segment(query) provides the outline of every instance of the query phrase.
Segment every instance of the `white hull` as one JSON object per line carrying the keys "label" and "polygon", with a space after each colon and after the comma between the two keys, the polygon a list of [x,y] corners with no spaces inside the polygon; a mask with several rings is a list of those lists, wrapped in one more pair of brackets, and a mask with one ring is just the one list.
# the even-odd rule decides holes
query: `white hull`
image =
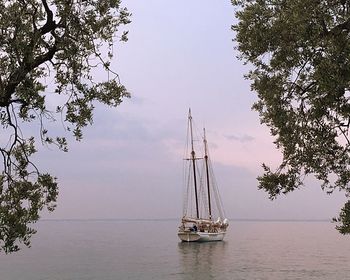
{"label": "white hull", "polygon": [[178,235],[181,241],[188,242],[205,242],[218,241],[222,241],[224,237],[226,232],[209,233],[207,232],[194,232],[180,231],[179,230]]}

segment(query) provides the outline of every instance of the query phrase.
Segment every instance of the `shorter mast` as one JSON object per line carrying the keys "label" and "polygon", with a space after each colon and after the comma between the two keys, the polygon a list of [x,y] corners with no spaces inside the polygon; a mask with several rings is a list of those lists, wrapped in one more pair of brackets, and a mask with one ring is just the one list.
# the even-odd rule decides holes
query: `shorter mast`
{"label": "shorter mast", "polygon": [[206,176],[207,185],[208,201],[209,218],[211,221],[212,217],[211,201],[210,190],[210,185],[209,174],[208,157],[208,150],[206,137],[205,128],[203,129],[204,133],[204,138],[203,138],[205,153],[204,160],[205,158]]}
{"label": "shorter mast", "polygon": [[196,212],[196,216],[198,220],[199,218],[199,211],[198,202],[197,185],[196,166],[195,162],[196,160],[194,148],[193,134],[192,123],[191,109],[189,109],[189,115],[188,120],[189,118],[189,124],[191,140],[191,147],[192,151],[191,152],[191,156],[193,168],[194,185],[195,193]]}

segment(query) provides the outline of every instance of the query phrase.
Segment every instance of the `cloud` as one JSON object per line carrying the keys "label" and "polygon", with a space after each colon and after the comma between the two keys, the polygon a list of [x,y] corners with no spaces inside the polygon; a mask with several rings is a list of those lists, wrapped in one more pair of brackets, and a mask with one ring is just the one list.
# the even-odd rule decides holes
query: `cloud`
{"label": "cloud", "polygon": [[226,135],[225,138],[232,141],[237,141],[243,143],[250,142],[254,140],[255,140],[255,138],[249,135],[243,134],[245,135],[240,136],[234,135]]}

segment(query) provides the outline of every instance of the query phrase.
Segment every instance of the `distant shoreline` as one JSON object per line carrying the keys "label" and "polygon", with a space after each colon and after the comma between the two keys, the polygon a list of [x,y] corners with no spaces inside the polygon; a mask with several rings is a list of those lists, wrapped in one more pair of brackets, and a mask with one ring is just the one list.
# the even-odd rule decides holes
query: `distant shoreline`
{"label": "distant shoreline", "polygon": [[[179,218],[122,218],[70,218],[54,219],[50,219],[44,218],[46,219],[40,219],[39,222],[150,222],[148,221],[156,222],[179,221]],[[332,219],[258,219],[246,218],[248,219],[242,218],[234,218],[228,220],[231,222],[332,222]]]}

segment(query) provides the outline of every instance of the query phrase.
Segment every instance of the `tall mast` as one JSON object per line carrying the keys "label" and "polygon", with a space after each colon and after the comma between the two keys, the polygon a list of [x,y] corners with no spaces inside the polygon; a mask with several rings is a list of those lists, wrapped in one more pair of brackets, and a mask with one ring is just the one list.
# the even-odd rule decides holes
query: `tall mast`
{"label": "tall mast", "polygon": [[189,109],[189,118],[188,116],[189,122],[190,132],[191,142],[191,146],[192,152],[191,150],[191,155],[193,170],[194,183],[195,193],[196,211],[197,219],[199,219],[199,215],[198,198],[197,189],[196,170],[196,166],[195,162],[196,160],[194,148],[193,131],[192,126],[192,122],[191,109]]}
{"label": "tall mast", "polygon": [[210,188],[209,172],[208,161],[208,150],[206,137],[205,128],[203,129],[204,133],[204,139],[203,139],[205,151],[205,155],[204,157],[205,161],[206,173],[207,186],[208,200],[209,214],[209,218],[211,221],[212,217],[211,205]]}

